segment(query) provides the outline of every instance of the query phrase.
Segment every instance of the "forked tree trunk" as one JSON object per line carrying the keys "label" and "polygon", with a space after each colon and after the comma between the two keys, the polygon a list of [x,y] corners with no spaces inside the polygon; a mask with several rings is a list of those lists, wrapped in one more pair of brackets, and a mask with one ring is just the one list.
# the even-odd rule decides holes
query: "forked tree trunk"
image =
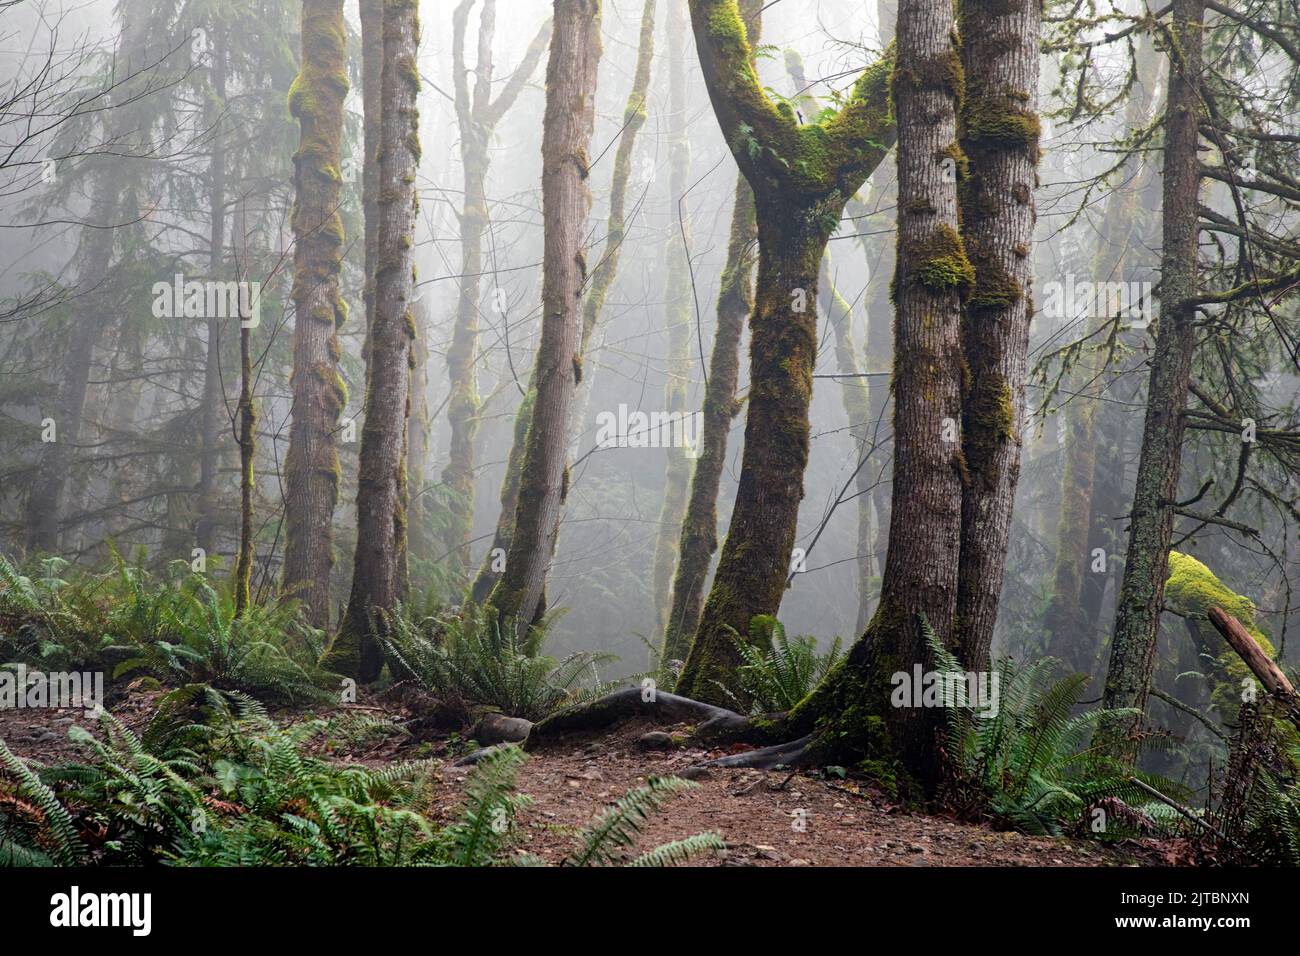
{"label": "forked tree trunk", "polygon": [[891,773],[895,766],[924,790],[932,789],[942,774],[937,732],[944,718],[941,708],[893,705],[894,674],[910,675],[914,665],[931,663],[921,624],[926,619],[941,642],[951,643],[956,609],[962,490],[959,428],[962,396],[961,299],[975,277],[958,232],[957,185],[941,161],[955,148],[961,85],[951,5],[944,0],[919,0],[900,10],[896,67],[892,83],[894,115],[899,116],[897,263],[893,287],[895,318],[893,507],[880,604],[867,630],[851,648],[844,662],[773,728],[785,740],[800,738],[794,753],[776,747],[782,762],[856,763],[865,759]]}
{"label": "forked tree trunk", "polygon": [[339,290],[344,238],[341,215],[341,146],[344,101],[349,90],[343,0],[303,0],[301,66],[289,98],[290,110],[300,124],[300,145],[295,155],[294,264],[293,400],[289,447],[286,459],[284,590],[301,600],[309,623],[322,629],[330,624],[330,577],[333,564],[333,519],[341,482],[335,432],[349,395],[339,371],[340,348],[336,331],[348,314]]}
{"label": "forked tree trunk", "polygon": [[[1020,462],[1021,438],[1031,308],[1032,258],[1039,123],[1036,113],[1041,12],[1038,0],[963,0],[959,26],[966,87],[960,123],[960,146],[970,167],[961,184],[962,234],[975,274],[975,283],[965,301],[962,334],[968,378],[963,403],[962,435],[965,464],[957,619],[954,649],[970,671],[986,670],[997,615]],[[962,176],[958,155],[955,172]]]}
{"label": "forked tree trunk", "polygon": [[809,409],[816,352],[816,302],[820,260],[845,204],[883,157],[893,132],[887,104],[887,60],[864,71],[843,108],[833,118],[801,126],[790,105],[775,106],[764,93],[751,60],[752,51],[736,0],[691,0],[692,20],[704,78],[722,131],[754,192],[760,253],[751,328],[751,382],[741,476],[729,531],[695,638],[678,682],[677,692],[709,702],[720,702],[736,688],[735,669],[741,657],[735,643],[756,615],[776,615],[785,589],[809,449]]}
{"label": "forked tree trunk", "polygon": [[552,558],[568,482],[567,454],[570,414],[580,365],[581,299],[587,272],[583,244],[591,200],[587,183],[590,139],[594,123],[597,69],[600,53],[600,0],[555,0],[554,27],[546,78],[547,100],[543,128],[543,326],[533,377],[536,395],[522,458],[514,532],[504,572],[488,598],[502,621],[513,618],[518,628],[525,628],[543,609],[545,578]]}
{"label": "forked tree trunk", "polygon": [[416,60],[420,34],[417,0],[385,0],[383,12],[383,53],[377,195],[379,217],[374,319],[370,339],[370,369],[359,465],[357,507],[358,528],[351,594],[343,622],[322,662],[332,670],[367,682],[377,677],[383,662],[375,631],[386,627],[385,619],[402,596],[405,573],[397,564],[405,559],[405,440],[409,401],[410,358],[414,332],[411,300],[413,281],[413,233],[417,203],[415,181],[419,158],[417,96],[421,84]]}
{"label": "forked tree trunk", "polygon": [[[1202,71],[1205,0],[1173,0],[1172,41],[1165,123],[1160,323],[1152,356],[1142,443],[1129,527],[1129,539],[1103,699],[1105,707],[1146,709],[1173,527],[1185,422],[1182,414],[1189,391],[1192,359],[1196,343],[1194,298],[1197,288],[1199,172],[1197,152],[1202,107],[1198,88]],[[1141,717],[1124,717],[1099,728],[1102,744],[1115,755],[1131,760],[1136,758]]]}
{"label": "forked tree trunk", "polygon": [[496,100],[492,101],[492,45],[495,31],[496,1],[485,0],[480,15],[477,56],[472,94],[467,82],[464,49],[468,15],[476,0],[462,0],[453,16],[453,76],[464,182],[464,199],[460,219],[461,277],[451,343],[446,356],[451,387],[446,410],[451,433],[448,460],[441,477],[450,501],[443,541],[452,580],[461,580],[470,564],[469,545],[474,509],[475,448],[480,406],[475,372],[478,355],[483,236],[490,222],[486,186],[489,165],[489,146],[496,126],[535,69],[550,35],[550,20],[543,25],[520,64]]}

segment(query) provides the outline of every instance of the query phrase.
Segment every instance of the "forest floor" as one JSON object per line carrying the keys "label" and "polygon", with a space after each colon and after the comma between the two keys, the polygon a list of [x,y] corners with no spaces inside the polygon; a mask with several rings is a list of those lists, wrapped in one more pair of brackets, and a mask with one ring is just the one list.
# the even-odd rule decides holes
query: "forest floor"
{"label": "forest floor", "polygon": [[[720,832],[727,849],[696,861],[706,866],[1159,866],[1190,862],[1178,841],[1130,840],[1115,845],[1091,840],[1029,836],[980,823],[911,812],[862,782],[830,774],[714,769],[697,778],[698,786],[676,795],[649,823],[637,845],[638,851],[703,831]],[[557,863],[573,846],[575,836],[600,810],[651,776],[671,776],[722,752],[675,746],[667,750],[645,750],[638,741],[647,730],[672,731],[631,721],[601,735],[576,738],[530,754],[518,775],[518,790],[532,798],[532,805],[520,812],[518,849]],[[381,766],[402,760],[432,757],[446,760],[438,772],[442,787],[435,790],[433,816],[444,821],[455,819],[471,767],[455,765],[455,760],[473,747],[462,735],[441,730],[405,730],[403,726],[429,723],[400,700],[367,697],[354,709],[381,721],[392,721],[393,730],[358,739],[320,739],[312,748],[331,758]],[[81,710],[0,710],[0,736],[16,754],[46,764],[85,758],[84,752],[67,737],[74,722],[98,734],[94,721]],[[159,692],[136,689],[110,696],[107,710],[137,732],[149,722]],[[337,708],[279,712],[276,719],[289,722],[339,713]]]}

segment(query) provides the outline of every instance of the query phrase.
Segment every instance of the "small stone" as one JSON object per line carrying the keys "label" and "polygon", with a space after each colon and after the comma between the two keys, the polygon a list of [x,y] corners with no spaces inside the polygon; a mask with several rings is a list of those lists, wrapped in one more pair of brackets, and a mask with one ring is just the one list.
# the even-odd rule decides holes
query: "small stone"
{"label": "small stone", "polygon": [[672,735],[661,731],[652,731],[642,735],[637,741],[638,747],[643,750],[665,750],[672,749],[675,745]]}

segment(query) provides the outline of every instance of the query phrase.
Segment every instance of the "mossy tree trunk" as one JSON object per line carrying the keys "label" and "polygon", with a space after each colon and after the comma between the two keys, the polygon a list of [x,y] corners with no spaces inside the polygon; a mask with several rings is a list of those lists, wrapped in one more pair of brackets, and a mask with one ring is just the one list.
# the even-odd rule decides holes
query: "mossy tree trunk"
{"label": "mossy tree trunk", "polygon": [[339,289],[344,236],[339,210],[342,198],[341,151],[344,103],[349,87],[346,66],[346,38],[342,0],[303,0],[300,72],[289,94],[289,109],[300,125],[300,145],[295,155],[294,258],[293,399],[289,446],[286,461],[284,589],[302,601],[309,622],[322,629],[330,624],[330,577],[333,565],[333,517],[339,494],[340,474],[335,435],[348,393],[339,371],[340,349],[337,332],[348,314]]}
{"label": "mossy tree trunk", "polygon": [[370,337],[370,367],[360,454],[357,502],[357,538],[351,593],[343,621],[322,663],[333,670],[368,682],[378,676],[383,662],[375,631],[385,626],[384,618],[404,596],[402,588],[407,575],[398,565],[405,560],[406,518],[404,449],[408,414],[411,353],[415,332],[411,301],[413,285],[413,233],[418,203],[415,182],[420,155],[417,102],[420,83],[417,60],[420,33],[417,0],[385,0],[383,11],[383,66],[381,74],[377,196],[379,217],[374,317]]}
{"label": "mossy tree trunk", "polygon": [[[680,219],[670,231],[666,249],[667,273],[665,293],[668,342],[664,389],[665,411],[671,416],[685,418],[691,363],[693,319],[690,268],[690,222],[685,193],[689,186],[691,153],[686,124],[686,11],[684,1],[670,2],[667,33],[669,86],[670,214]],[[679,554],[679,538],[686,507],[692,467],[687,449],[676,442],[666,449],[667,463],[652,571],[652,590],[655,612],[655,634],[664,633],[671,607],[673,577]]]}
{"label": "mossy tree trunk", "polygon": [[[1203,64],[1203,23],[1206,0],[1174,0],[1171,27],[1169,82],[1164,125],[1163,208],[1160,319],[1151,365],[1141,450],[1129,526],[1129,538],[1103,699],[1106,708],[1145,708],[1154,660],[1157,631],[1167,572],[1185,426],[1183,411],[1189,391],[1192,359],[1196,343],[1196,307],[1192,300],[1197,290],[1199,171],[1197,155],[1201,109],[1199,85]],[[1119,757],[1136,758],[1141,717],[1117,719],[1100,729],[1103,745]]]}
{"label": "mossy tree trunk", "polygon": [[[699,450],[690,485],[685,516],[681,524],[678,554],[661,658],[663,662],[683,661],[689,651],[702,611],[706,581],[712,557],[717,548],[717,524],[716,503],[726,458],[729,433],[740,406],[736,399],[740,365],[738,351],[744,323],[753,305],[754,246],[757,240],[753,193],[743,175],[737,176],[727,254],[716,307],[717,321],[705,389]],[[757,0],[746,0],[746,18],[752,43],[758,43],[759,18]]]}
{"label": "mossy tree trunk", "polygon": [[519,628],[525,627],[543,611],[545,581],[558,535],[560,514],[568,489],[567,447],[569,426],[575,388],[581,372],[581,303],[586,277],[583,243],[591,201],[588,185],[590,139],[594,125],[597,66],[601,52],[600,35],[601,5],[599,0],[555,0],[553,34],[546,76],[547,101],[543,125],[543,217],[544,229],[542,334],[533,375],[535,397],[522,458],[514,530],[505,569],[488,598],[502,620],[514,618]]}
{"label": "mossy tree trunk", "polygon": [[235,599],[234,617],[243,617],[251,603],[251,582],[255,555],[253,498],[254,490],[254,463],[256,448],[256,410],[253,397],[253,369],[251,339],[251,328],[241,322],[240,333],[240,393],[237,406],[238,442],[240,457],[240,532],[232,585]]}
{"label": "mossy tree trunk", "polygon": [[463,0],[453,14],[453,66],[455,110],[458,124],[464,184],[463,206],[459,217],[461,264],[456,314],[447,359],[450,384],[447,413],[451,433],[448,460],[441,477],[450,501],[443,541],[452,580],[461,580],[470,564],[469,545],[474,509],[475,447],[480,405],[475,372],[478,353],[483,236],[490,223],[486,187],[490,163],[489,148],[494,130],[533,73],[550,37],[550,21],[545,22],[497,98],[492,100],[493,68],[492,46],[495,32],[496,1],[484,0],[480,15],[473,89],[469,86],[465,61],[465,38],[468,16],[476,0]]}
{"label": "mossy tree trunk", "polygon": [[362,207],[364,224],[364,262],[363,301],[365,329],[363,355],[366,365],[366,383],[368,388],[370,337],[374,319],[375,283],[378,254],[378,227],[379,219],[378,196],[378,155],[380,135],[380,96],[383,56],[383,0],[358,0],[360,25],[363,127]]}
{"label": "mossy tree trunk", "polygon": [[[893,504],[881,599],[868,627],[843,660],[801,703],[769,727],[757,727],[768,739],[797,740],[794,754],[787,745],[774,748],[784,762],[856,764],[907,789],[909,781],[924,791],[932,791],[943,773],[937,735],[944,717],[942,709],[891,705],[892,676],[930,662],[921,622],[927,620],[942,643],[952,643],[957,597],[962,494],[960,428],[964,357],[960,339],[962,299],[975,278],[958,231],[957,184],[942,162],[956,147],[962,71],[955,41],[953,7],[944,0],[920,0],[903,8],[898,25],[897,64],[892,81],[893,115],[900,117],[897,147],[899,214],[895,276],[892,287],[895,315]],[[769,759],[764,751],[755,751],[753,763]]]}
{"label": "mossy tree trunk", "polygon": [[700,623],[678,683],[679,693],[713,703],[725,696],[720,685],[735,689],[736,634],[747,634],[754,615],[775,615],[786,588],[809,448],[809,408],[816,351],[816,304],[819,267],[827,240],[837,226],[845,203],[880,161],[893,137],[888,103],[888,58],[864,71],[844,105],[833,117],[801,125],[789,103],[774,104],[766,95],[752,63],[752,50],[736,0],[692,0],[690,7],[699,58],[715,114],[736,160],[754,192],[760,253],[751,328],[751,382],[741,476],[730,527]]}
{"label": "mossy tree trunk", "polygon": [[961,184],[962,236],[975,273],[975,283],[965,301],[962,334],[967,377],[963,402],[962,433],[966,471],[962,499],[962,527],[955,649],[970,671],[987,668],[1000,597],[1011,518],[1019,471],[1031,304],[1033,231],[1036,218],[1034,192],[1037,182],[1039,123],[1035,110],[1038,88],[1041,9],[1037,0],[963,0],[959,27],[966,88],[959,125],[960,149],[969,165],[963,170],[962,155],[953,159]]}

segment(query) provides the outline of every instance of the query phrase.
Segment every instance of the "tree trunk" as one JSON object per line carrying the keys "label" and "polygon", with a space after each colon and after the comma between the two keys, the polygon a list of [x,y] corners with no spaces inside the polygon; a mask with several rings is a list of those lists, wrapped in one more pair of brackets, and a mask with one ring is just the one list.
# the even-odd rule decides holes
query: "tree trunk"
{"label": "tree trunk", "polygon": [[[959,27],[966,88],[960,123],[960,147],[970,167],[961,184],[962,236],[975,271],[975,283],[964,303],[963,346],[968,374],[963,400],[962,429],[965,466],[955,649],[970,671],[986,670],[996,621],[1019,467],[1031,306],[1032,258],[1039,123],[1036,113],[1041,12],[1038,0],[963,0]],[[956,156],[954,172],[962,178],[961,156]]]}
{"label": "tree trunk", "polygon": [[[666,250],[667,272],[665,292],[668,353],[665,364],[664,411],[673,418],[685,418],[687,408],[693,322],[690,264],[690,219],[684,196],[689,185],[691,151],[686,126],[686,38],[685,5],[679,0],[670,4],[667,33],[669,86],[670,215],[680,220],[670,231]],[[687,449],[675,441],[666,450],[667,462],[652,574],[652,590],[655,609],[655,635],[665,632],[670,611],[673,576],[679,553],[679,538],[686,507],[692,468]]]}
{"label": "tree trunk", "polygon": [[[1071,393],[1061,414],[1066,416],[1065,462],[1061,484],[1062,511],[1058,523],[1051,596],[1044,618],[1048,653],[1076,672],[1092,674],[1097,650],[1094,638],[1107,576],[1090,572],[1094,548],[1110,549],[1104,524],[1108,510],[1112,517],[1124,506],[1115,504],[1123,468],[1118,445],[1126,417],[1101,404],[1104,384],[1099,373],[1084,361],[1085,367],[1066,376]],[[1139,203],[1145,164],[1140,161],[1136,176],[1117,185],[1107,196],[1101,229],[1096,239],[1093,276],[1095,282],[1124,281],[1133,266],[1131,253],[1140,244],[1143,213]],[[1147,124],[1156,79],[1150,41],[1140,37],[1135,55],[1138,82],[1129,95],[1124,117],[1125,132],[1130,134]],[[1091,344],[1081,353],[1086,356],[1100,347],[1096,339],[1114,317],[1102,314],[1082,330]]]}
{"label": "tree trunk", "polygon": [[345,237],[339,211],[341,200],[341,143],[344,101],[349,87],[346,69],[346,39],[342,0],[303,0],[301,66],[289,98],[290,110],[300,123],[300,147],[295,155],[294,272],[293,403],[289,447],[286,459],[284,590],[301,600],[309,623],[322,629],[330,624],[330,576],[333,565],[333,516],[340,489],[340,470],[335,433],[348,396],[339,368],[340,348],[336,331],[348,314],[338,289]]}
{"label": "tree trunk", "polygon": [[369,381],[370,338],[374,320],[376,271],[378,263],[379,187],[378,155],[380,137],[382,68],[383,62],[383,0],[358,0],[361,37],[363,132],[362,202],[364,225],[364,262],[363,301],[365,329],[363,356],[366,366],[366,388]]}
{"label": "tree trunk", "polygon": [[591,338],[618,270],[622,246],[626,236],[626,196],[631,174],[634,149],[639,133],[645,122],[653,56],[657,0],[644,0],[633,81],[624,110],[624,124],[615,155],[611,180],[610,203],[604,244],[601,255],[592,273],[589,290],[583,304],[583,323],[581,345],[584,373],[579,381],[571,435],[570,455],[575,455],[593,387],[596,368],[594,361],[589,360]]}
{"label": "tree trunk", "polygon": [[[1185,421],[1182,415],[1189,389],[1195,334],[1197,276],[1199,177],[1197,150],[1201,106],[1198,86],[1202,70],[1204,0],[1174,0],[1172,19],[1173,34],[1165,124],[1160,322],[1152,358],[1141,452],[1130,518],[1128,548],[1120,591],[1103,701],[1106,708],[1146,708],[1174,519]],[[1142,717],[1124,717],[1099,728],[1103,744],[1116,756],[1135,760]]]}
{"label": "tree trunk", "polygon": [[[681,525],[679,551],[661,658],[663,662],[683,661],[689,652],[702,611],[705,584],[713,554],[717,549],[717,522],[716,505],[732,422],[741,407],[735,397],[739,375],[739,345],[745,320],[753,306],[753,249],[757,236],[753,193],[743,175],[737,175],[728,249],[717,302],[717,322],[705,390],[699,451],[690,484],[686,513]],[[754,44],[758,42],[759,19],[756,10],[747,19]]]}
{"label": "tree trunk", "polygon": [[[729,433],[740,407],[735,398],[739,375],[739,346],[744,322],[754,304],[752,279],[757,231],[753,192],[743,174],[737,175],[727,253],[716,306],[717,322],[705,388],[699,449],[690,485],[685,516],[681,524],[678,556],[661,657],[665,664],[686,659],[702,612],[705,582],[717,543],[716,503],[726,458]],[[752,50],[761,42],[761,0],[745,0],[739,7]]]}
{"label": "tree trunk", "polygon": [[[131,160],[114,154],[85,159],[92,182],[90,205],[79,238],[75,257],[80,293],[73,311],[70,336],[60,364],[57,399],[51,412],[42,416],[55,422],[55,440],[42,444],[27,501],[24,518],[27,554],[52,553],[59,549],[67,485],[81,431],[95,347],[116,318],[114,310],[105,306],[116,238],[121,232],[111,227],[119,212],[126,166]],[[143,20],[124,8],[113,77],[120,85],[106,100],[106,129],[101,131],[105,142],[126,145],[138,134],[135,111],[131,109],[133,73],[148,59]]]}
{"label": "tree trunk", "polygon": [[404,451],[409,402],[410,361],[414,330],[411,301],[413,282],[413,235],[417,202],[415,180],[419,159],[417,97],[421,83],[416,61],[420,32],[416,0],[385,0],[383,11],[383,53],[377,195],[379,217],[374,319],[371,330],[369,379],[359,465],[357,505],[358,528],[351,594],[343,622],[322,662],[332,670],[367,682],[378,677],[383,659],[375,634],[402,596],[401,589],[405,576],[398,565],[405,552]]}
{"label": "tree trunk", "polygon": [[905,787],[908,777],[924,791],[932,790],[942,774],[937,734],[944,719],[942,708],[894,705],[890,697],[895,675],[910,675],[914,665],[931,662],[920,621],[925,618],[943,643],[951,644],[957,600],[962,488],[959,426],[962,392],[961,299],[975,278],[958,232],[957,184],[940,163],[955,147],[961,87],[952,6],[943,0],[920,0],[903,8],[898,25],[897,64],[892,81],[893,114],[900,117],[897,154],[899,215],[894,293],[895,316],[893,505],[881,600],[869,626],[837,668],[775,728],[786,740],[813,734],[811,742],[783,760],[866,764]]}
{"label": "tree trunk", "polygon": [[251,582],[254,559],[253,499],[256,414],[252,393],[252,378],[251,329],[241,322],[240,333],[240,350],[241,364],[240,395],[237,408],[238,422],[238,439],[241,466],[240,475],[241,513],[240,533],[233,582],[236,618],[243,617],[251,603]]}
{"label": "tree trunk", "polygon": [[475,446],[480,407],[476,378],[479,332],[478,317],[481,296],[482,240],[490,221],[485,187],[490,162],[488,150],[496,124],[510,106],[537,65],[550,34],[550,21],[543,25],[508,84],[494,103],[491,98],[493,65],[492,54],[496,9],[496,0],[485,0],[480,16],[473,94],[467,85],[464,50],[467,18],[475,0],[463,0],[453,15],[453,68],[456,112],[460,134],[465,197],[460,217],[461,276],[452,339],[447,355],[450,384],[447,412],[451,434],[448,460],[441,477],[450,502],[444,540],[452,580],[461,580],[470,564],[469,546],[474,510]]}
{"label": "tree trunk", "polygon": [[802,126],[790,104],[774,105],[763,91],[751,60],[752,49],[735,0],[691,0],[691,13],[702,70],[720,127],[754,193],[760,253],[754,310],[751,320],[751,382],[741,476],[728,535],[693,644],[678,682],[677,692],[709,702],[723,702],[727,689],[735,691],[736,635],[747,634],[754,615],[776,615],[786,586],[808,453],[812,373],[816,358],[816,300],[820,260],[845,204],[883,157],[893,133],[887,107],[887,61],[865,70],[843,108],[829,120]]}
{"label": "tree trunk", "polygon": [[588,148],[594,124],[597,66],[600,56],[600,0],[555,0],[553,34],[546,78],[547,100],[543,126],[543,206],[544,240],[542,333],[533,376],[536,394],[522,459],[514,532],[504,572],[488,598],[503,622],[511,617],[522,630],[542,612],[545,581],[558,533],[560,513],[568,488],[567,448],[571,407],[580,370],[581,300],[586,277],[583,243],[591,201],[586,182],[589,170]]}
{"label": "tree trunk", "polygon": [[[217,517],[220,501],[217,483],[220,454],[221,427],[220,422],[224,399],[221,378],[221,324],[219,318],[209,317],[206,323],[206,346],[202,395],[199,471],[199,511],[194,530],[194,544],[203,551],[205,557],[211,556],[216,542]],[[209,277],[219,279],[224,262],[226,179],[226,154],[224,137],[218,133],[214,138],[209,177]],[[226,99],[225,43],[218,42],[213,53],[213,92],[217,102],[210,107],[213,113],[224,110]]]}

